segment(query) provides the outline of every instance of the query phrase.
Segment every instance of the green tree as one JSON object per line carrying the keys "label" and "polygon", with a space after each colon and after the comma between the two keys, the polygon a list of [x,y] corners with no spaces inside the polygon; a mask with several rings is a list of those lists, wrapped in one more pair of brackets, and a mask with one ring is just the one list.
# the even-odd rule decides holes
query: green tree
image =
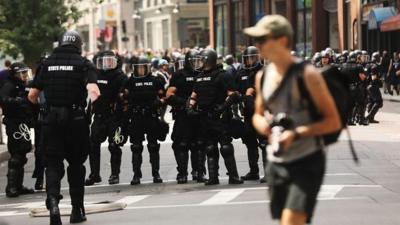
{"label": "green tree", "polygon": [[53,42],[57,40],[60,35],[66,30],[65,25],[68,23],[74,23],[80,18],[82,14],[75,5],[75,0],[69,0],[69,5],[65,4],[66,0],[0,0],[0,51],[15,58],[22,55],[26,64],[32,67],[37,62],[45,51],[51,51]]}

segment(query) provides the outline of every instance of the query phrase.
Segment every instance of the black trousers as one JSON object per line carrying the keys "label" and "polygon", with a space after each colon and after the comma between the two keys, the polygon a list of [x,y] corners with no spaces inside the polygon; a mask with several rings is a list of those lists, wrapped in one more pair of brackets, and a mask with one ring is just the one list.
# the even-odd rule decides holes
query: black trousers
{"label": "black trousers", "polygon": [[173,141],[173,145],[172,146],[177,164],[177,169],[179,174],[185,176],[187,175],[187,171],[189,156],[189,152],[190,150],[190,155],[192,170],[192,175],[197,175],[199,165],[200,166],[204,169],[204,159],[199,159],[197,144],[197,132],[199,123],[199,119],[197,117],[193,117],[187,116],[185,112],[180,112],[174,116],[175,121],[171,137]]}
{"label": "black trousers", "polygon": [[[229,177],[237,177],[238,175],[232,142],[232,139],[228,130],[228,123],[222,119],[218,118],[211,117],[205,114],[200,117],[199,133],[198,137],[199,143],[205,143],[201,146],[199,146],[200,152],[199,154],[206,155],[207,159],[208,170],[210,179],[218,179],[218,172],[219,168],[218,164],[219,158],[219,152],[223,156],[226,168],[227,168]],[[220,148],[218,148],[218,144],[220,144]]]}
{"label": "black trousers", "polygon": [[141,169],[142,159],[143,146],[143,142],[146,138],[148,143],[147,146],[149,153],[150,157],[150,161],[152,168],[152,173],[153,177],[157,176],[159,172],[160,164],[160,153],[159,155],[160,147],[158,140],[160,127],[160,122],[158,118],[151,115],[145,116],[138,114],[139,115],[134,115],[130,122],[128,130],[130,138],[132,155],[132,159],[133,171],[135,175],[140,178],[142,177]]}
{"label": "black trousers", "polygon": [[[79,205],[83,204],[84,198],[84,182],[86,170],[83,164],[86,160],[90,146],[89,137],[89,126],[86,120],[85,120],[83,111],[77,110],[68,112],[69,115],[65,117],[56,111],[50,111],[44,120],[43,127],[43,149],[45,157],[45,162],[47,167],[46,172],[46,186],[47,196],[57,198],[60,196],[60,182],[63,177],[65,172],[64,167],[64,160],[68,161],[67,176],[68,174],[69,189],[72,205]],[[61,121],[58,119],[63,116],[65,119]]]}
{"label": "black trousers", "polygon": [[32,178],[43,179],[45,170],[44,155],[43,156],[42,141],[43,143],[42,136],[43,138],[42,131],[42,121],[37,121],[34,127],[35,137],[34,143],[35,149],[34,155],[35,157],[35,168],[32,175]]}
{"label": "black trousers", "polygon": [[28,121],[22,118],[9,118],[5,117],[3,121],[6,127],[6,132],[8,139],[7,145],[10,156],[8,163],[7,183],[6,192],[11,188],[18,190],[22,188],[24,176],[24,165],[26,164],[27,160],[26,154],[32,150],[30,130]]}
{"label": "black trousers", "polygon": [[101,145],[107,138],[109,144],[108,148],[111,154],[110,162],[111,164],[112,175],[119,175],[121,162],[122,152],[121,148],[126,142],[128,138],[126,131],[126,125],[122,119],[123,118],[116,115],[110,115],[106,116],[102,115],[95,115],[93,122],[91,126],[91,150],[89,156],[91,172],[91,176],[99,176],[100,172],[100,165]]}

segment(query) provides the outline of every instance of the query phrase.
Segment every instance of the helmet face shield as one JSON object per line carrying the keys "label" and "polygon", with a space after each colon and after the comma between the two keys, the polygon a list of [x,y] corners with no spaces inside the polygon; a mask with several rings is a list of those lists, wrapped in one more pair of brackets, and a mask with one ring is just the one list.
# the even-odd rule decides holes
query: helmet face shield
{"label": "helmet face shield", "polygon": [[116,68],[117,68],[117,60],[116,56],[101,56],[97,58],[96,63],[96,67],[97,69],[106,71],[108,70],[112,70]]}
{"label": "helmet face shield", "polygon": [[190,61],[191,64],[193,69],[197,71],[201,70],[203,68],[204,64],[203,58],[198,56],[191,58]]}
{"label": "helmet face shield", "polygon": [[133,72],[135,76],[144,76],[148,74],[151,70],[151,65],[150,63],[147,63],[143,64],[132,64],[132,66]]}
{"label": "helmet face shield", "polygon": [[261,59],[260,61],[260,55],[258,54],[251,54],[247,55],[243,55],[242,58],[242,63],[245,67],[246,68],[251,68],[255,67],[258,63],[260,63]]}
{"label": "helmet face shield", "polygon": [[26,81],[30,79],[31,78],[31,74],[32,74],[30,69],[29,68],[25,68],[17,71],[16,72],[15,76],[19,79],[23,81]]}

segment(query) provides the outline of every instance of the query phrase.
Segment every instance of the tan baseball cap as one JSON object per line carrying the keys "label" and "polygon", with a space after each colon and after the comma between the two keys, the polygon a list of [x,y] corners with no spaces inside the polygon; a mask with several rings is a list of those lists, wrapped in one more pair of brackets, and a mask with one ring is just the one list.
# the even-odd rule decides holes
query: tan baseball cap
{"label": "tan baseball cap", "polygon": [[253,37],[259,37],[266,36],[279,37],[286,36],[292,38],[293,34],[293,30],[291,25],[288,20],[284,17],[280,15],[266,15],[260,20],[259,20],[255,26],[246,28],[243,30],[246,35]]}

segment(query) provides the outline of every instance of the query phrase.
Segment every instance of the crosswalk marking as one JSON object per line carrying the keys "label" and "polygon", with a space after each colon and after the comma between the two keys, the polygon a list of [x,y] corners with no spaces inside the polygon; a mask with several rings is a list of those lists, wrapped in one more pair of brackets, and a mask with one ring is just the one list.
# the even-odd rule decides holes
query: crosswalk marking
{"label": "crosswalk marking", "polygon": [[140,195],[136,196],[127,196],[115,202],[120,203],[125,203],[126,205],[130,205],[140,201],[150,196],[151,195]]}
{"label": "crosswalk marking", "polygon": [[[144,195],[122,196],[113,203],[122,203],[127,205],[126,209],[157,209],[168,208],[191,207],[205,207],[237,205],[265,204],[269,202],[265,193],[269,189],[265,186],[257,186],[255,187],[231,188],[220,189],[202,190],[187,192],[190,193],[197,193],[198,196],[204,196],[194,203],[189,201],[185,203],[184,199],[180,202],[171,202],[171,204],[167,204],[154,202],[158,195]],[[321,189],[319,193],[318,200],[326,201],[339,200],[350,200],[365,199],[368,197],[364,196],[338,197],[337,194],[345,188],[383,188],[379,185],[322,185]],[[23,215],[27,215],[26,209],[45,208],[44,200],[39,202],[25,202],[0,205],[0,217]],[[85,202],[85,205],[90,206],[94,206],[99,204],[98,200],[92,199]],[[61,208],[70,208],[70,200],[63,200],[60,205]],[[256,199],[245,201],[241,201],[241,199],[246,199],[246,195],[254,196],[254,194],[258,195],[258,191],[260,194]],[[146,203],[147,198],[153,197],[150,205],[135,205],[135,203],[142,202]],[[238,199],[242,194],[244,198]]]}
{"label": "crosswalk marking", "polygon": [[214,195],[210,198],[199,204],[201,205],[211,205],[224,204],[234,199],[245,191],[245,189],[230,189],[232,190],[227,190],[221,191]]}

